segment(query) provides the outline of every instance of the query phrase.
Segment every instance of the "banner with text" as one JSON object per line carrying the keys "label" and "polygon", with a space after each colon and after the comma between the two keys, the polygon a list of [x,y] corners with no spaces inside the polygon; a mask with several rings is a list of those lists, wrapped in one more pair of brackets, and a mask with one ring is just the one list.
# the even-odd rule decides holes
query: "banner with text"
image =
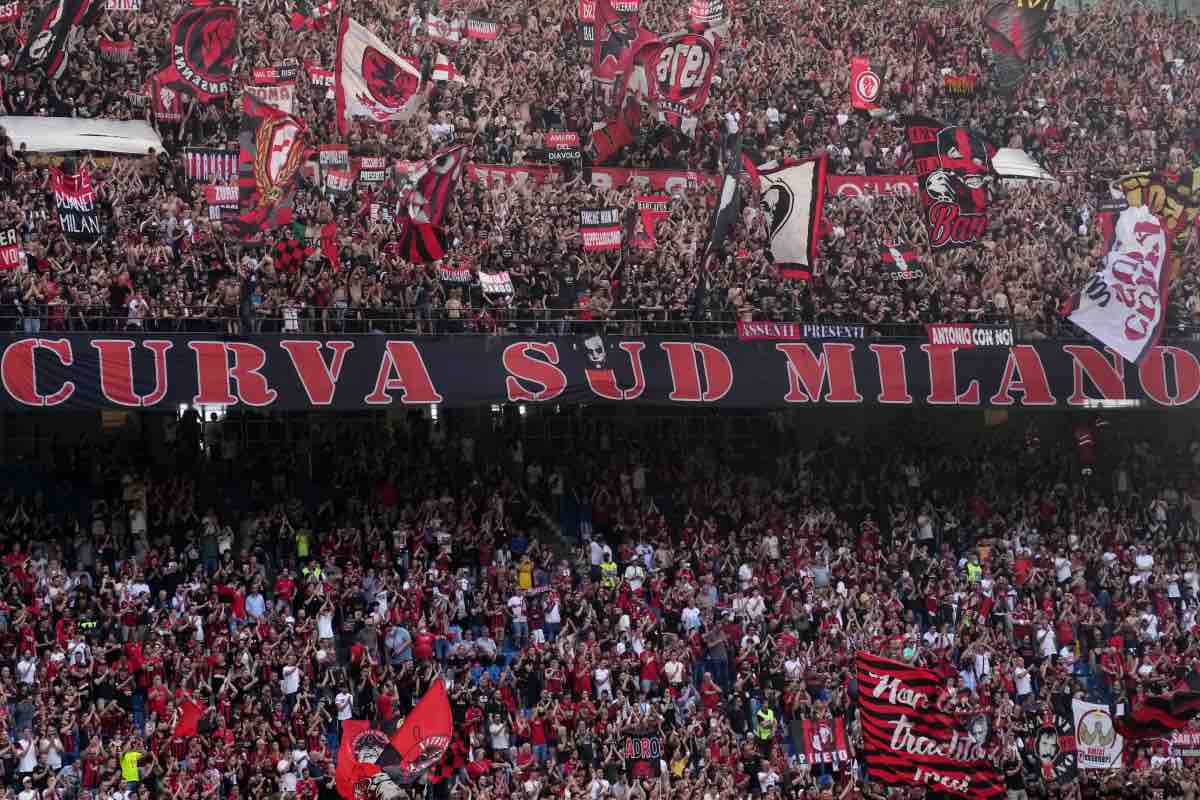
{"label": "banner with text", "polygon": [[101,237],[101,228],[95,200],[95,195],[89,173],[81,168],[76,175],[67,175],[55,167],[50,167],[51,183],[63,235],[69,238],[93,240]]}

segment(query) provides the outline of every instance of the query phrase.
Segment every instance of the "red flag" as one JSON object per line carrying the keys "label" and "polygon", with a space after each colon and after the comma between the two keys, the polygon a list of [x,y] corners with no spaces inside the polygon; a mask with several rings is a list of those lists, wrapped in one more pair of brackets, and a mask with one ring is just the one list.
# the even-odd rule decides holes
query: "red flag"
{"label": "red flag", "polygon": [[325,224],[322,228],[320,236],[320,246],[322,254],[329,260],[335,273],[340,271],[339,247],[337,235],[337,225],[333,222]]}
{"label": "red flag", "polygon": [[639,22],[636,4],[617,2],[609,0],[597,0],[595,7],[595,36],[592,45],[592,70],[594,79],[604,81],[614,80],[622,68],[628,54],[643,37]]}
{"label": "red flag", "polygon": [[185,737],[193,737],[198,735],[198,725],[204,711],[203,706],[191,699],[183,701],[179,705],[180,715],[173,732],[174,736]]}
{"label": "red flag", "polygon": [[409,780],[415,781],[429,768],[440,761],[450,744],[453,733],[453,721],[448,697],[443,680],[438,678],[391,739],[391,744],[401,756],[400,768]]}
{"label": "red flag", "polygon": [[372,735],[379,739],[377,746],[381,751],[387,744],[386,739],[382,733],[370,730],[370,722],[363,720],[343,720],[342,725],[342,736],[335,779],[339,794],[346,800],[353,800],[355,786],[361,781],[369,778],[382,770],[373,762],[358,761],[357,754],[360,745],[364,750],[369,743],[362,741]]}
{"label": "red flag", "polygon": [[869,58],[856,56],[850,59],[851,78],[850,85],[853,107],[861,110],[872,111],[880,108],[878,101],[880,96],[881,82],[877,74],[871,70]]}

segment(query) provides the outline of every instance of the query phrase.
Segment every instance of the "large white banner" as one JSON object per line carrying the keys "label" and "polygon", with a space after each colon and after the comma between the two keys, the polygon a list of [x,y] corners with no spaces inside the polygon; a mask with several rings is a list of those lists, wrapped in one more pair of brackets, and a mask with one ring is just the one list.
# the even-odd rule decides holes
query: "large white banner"
{"label": "large white banner", "polygon": [[1117,220],[1112,250],[1107,254],[1104,264],[1072,298],[1070,320],[1132,363],[1138,363],[1157,341],[1165,320],[1170,277],[1165,226],[1146,206],[1125,208]]}
{"label": "large white banner", "polygon": [[399,56],[372,32],[351,18],[345,17],[340,28],[335,69],[335,94],[337,106],[339,130],[344,136],[349,120],[365,118],[374,122],[405,121],[415,113],[422,97],[420,71],[412,60]]}
{"label": "large white banner", "polygon": [[1077,763],[1079,769],[1112,769],[1122,767],[1123,737],[1116,732],[1108,706],[1090,703],[1075,699],[1072,704],[1077,748]]}

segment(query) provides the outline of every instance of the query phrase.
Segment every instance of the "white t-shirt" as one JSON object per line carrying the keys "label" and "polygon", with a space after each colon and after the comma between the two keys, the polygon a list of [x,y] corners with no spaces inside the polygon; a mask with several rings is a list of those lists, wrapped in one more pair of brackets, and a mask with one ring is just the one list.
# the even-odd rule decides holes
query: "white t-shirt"
{"label": "white t-shirt", "polygon": [[1062,557],[1056,557],[1054,561],[1056,572],[1056,581],[1061,582],[1069,580],[1072,575],[1072,565],[1070,559]]}
{"label": "white t-shirt", "polygon": [[38,753],[36,745],[34,741],[22,738],[18,742],[17,751],[21,753],[18,767],[18,771],[22,773],[32,772],[36,769],[38,761]]}
{"label": "white t-shirt", "polygon": [[352,695],[347,692],[339,692],[335,697],[335,705],[337,709],[337,719],[342,720],[351,719],[353,714],[352,699]]}
{"label": "white t-shirt", "polygon": [[27,655],[17,662],[17,675],[19,680],[23,683],[31,685],[36,682],[36,678],[38,662]]}
{"label": "white t-shirt", "polygon": [[295,793],[297,784],[297,779],[296,774],[293,770],[291,761],[288,759],[283,759],[278,762],[277,768],[280,776],[279,780],[282,791]]}
{"label": "white t-shirt", "polygon": [[1017,694],[1020,696],[1032,693],[1032,683],[1029,671],[1024,668],[1018,668],[1014,673],[1015,682]]}
{"label": "white t-shirt", "polygon": [[282,671],[282,678],[280,682],[281,690],[284,694],[293,694],[299,691],[300,673],[298,666],[286,665]]}

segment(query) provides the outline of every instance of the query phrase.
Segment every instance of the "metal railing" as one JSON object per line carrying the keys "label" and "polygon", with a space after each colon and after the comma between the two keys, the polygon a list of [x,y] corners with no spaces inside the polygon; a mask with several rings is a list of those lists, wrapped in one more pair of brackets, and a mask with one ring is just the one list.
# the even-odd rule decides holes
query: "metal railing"
{"label": "metal railing", "polygon": [[[36,314],[0,308],[0,334],[120,332],[154,334],[242,335],[247,334],[305,334],[437,336],[486,336],[673,335],[695,337],[737,337],[738,317],[733,311],[709,310],[699,320],[682,310],[610,309],[603,317],[584,309],[552,310],[537,316],[518,316],[513,308],[464,308],[455,315],[443,308],[384,307],[380,308],[300,306],[241,314],[233,306],[190,307],[185,314],[151,314],[136,319],[125,313],[115,314],[110,306],[43,305]],[[838,338],[840,329],[844,338],[927,339],[925,323],[779,318],[753,320],[798,325],[801,338]],[[1086,337],[1072,325],[1061,320],[1055,330],[1045,330],[1032,323],[989,315],[971,319],[943,319],[938,322],[1010,326],[1017,341],[1048,339],[1076,340]],[[1177,324],[1165,326],[1162,338],[1168,341],[1200,341],[1200,325]]]}

